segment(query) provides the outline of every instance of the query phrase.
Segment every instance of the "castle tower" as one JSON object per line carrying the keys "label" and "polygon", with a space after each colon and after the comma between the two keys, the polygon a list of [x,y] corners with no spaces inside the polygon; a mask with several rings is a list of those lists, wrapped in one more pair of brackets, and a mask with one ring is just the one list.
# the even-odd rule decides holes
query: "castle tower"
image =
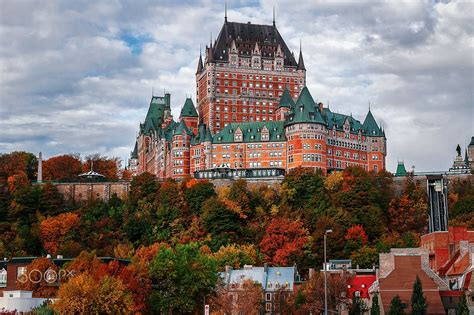
{"label": "castle tower", "polygon": [[368,140],[368,153],[367,151],[368,170],[378,172],[386,168],[385,164],[386,148],[386,140],[384,131],[379,127],[374,118],[370,109],[369,110],[362,126]]}
{"label": "castle tower", "polygon": [[325,174],[327,171],[326,150],[327,128],[327,123],[321,112],[319,107],[314,101],[307,87],[304,87],[296,103],[290,112],[286,120],[285,127],[285,132],[288,143],[287,146],[287,157],[288,155],[287,169],[290,170],[297,167],[305,167],[321,169]]}
{"label": "castle tower", "polygon": [[287,87],[291,97],[296,98],[306,83],[306,71],[300,51],[300,62],[296,61],[274,23],[270,25],[260,25],[249,23],[232,22],[225,20],[216,41],[209,44],[206,48],[205,62],[202,67],[199,60],[196,75],[196,82],[197,92],[196,103],[201,123],[207,124],[213,135],[230,123],[272,121],[277,120],[278,102]]}
{"label": "castle tower", "polygon": [[291,108],[295,106],[295,103],[292,98],[288,89],[286,87],[281,98],[280,99],[277,110],[276,111],[276,120],[279,121],[285,121],[285,120],[291,109]]}
{"label": "castle tower", "polygon": [[187,98],[182,108],[179,119],[184,121],[184,122],[188,128],[193,134],[197,134],[198,124],[198,114],[195,108],[191,98]]}

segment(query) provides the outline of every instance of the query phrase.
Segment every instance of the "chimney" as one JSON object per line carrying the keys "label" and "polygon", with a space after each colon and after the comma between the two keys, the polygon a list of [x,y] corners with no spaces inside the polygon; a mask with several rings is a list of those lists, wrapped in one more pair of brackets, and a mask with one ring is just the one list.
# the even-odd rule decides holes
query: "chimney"
{"label": "chimney", "polygon": [[42,152],[39,152],[38,161],[37,179],[37,182],[40,183],[42,182]]}

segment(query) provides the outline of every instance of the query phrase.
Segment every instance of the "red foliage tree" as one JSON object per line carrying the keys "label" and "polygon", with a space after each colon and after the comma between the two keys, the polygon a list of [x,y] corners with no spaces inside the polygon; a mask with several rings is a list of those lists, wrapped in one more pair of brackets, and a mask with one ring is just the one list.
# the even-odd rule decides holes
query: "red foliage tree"
{"label": "red foliage tree", "polygon": [[348,240],[360,243],[365,246],[368,242],[368,237],[364,229],[361,225],[355,225],[347,230],[347,232],[345,236],[345,240]]}
{"label": "red foliage tree", "polygon": [[61,156],[56,156],[44,161],[43,164],[43,178],[47,180],[62,180],[75,179],[82,171],[82,166],[80,158],[76,155],[59,155]]}
{"label": "red foliage tree", "polygon": [[260,248],[265,257],[266,261],[276,265],[286,265],[297,255],[301,255],[303,248],[309,241],[308,232],[300,221],[293,221],[282,218],[274,218],[267,228],[265,235],[260,244]]}

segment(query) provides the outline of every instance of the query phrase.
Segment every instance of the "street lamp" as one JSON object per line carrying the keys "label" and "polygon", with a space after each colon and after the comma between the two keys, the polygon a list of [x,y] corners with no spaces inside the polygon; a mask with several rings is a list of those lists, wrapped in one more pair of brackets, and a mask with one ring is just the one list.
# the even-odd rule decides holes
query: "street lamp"
{"label": "street lamp", "polygon": [[325,302],[325,306],[324,310],[325,310],[324,314],[327,315],[328,315],[327,295],[327,269],[326,250],[326,244],[327,234],[334,232],[330,229],[328,230],[326,230],[324,234],[324,266],[323,264],[324,270],[324,288]]}

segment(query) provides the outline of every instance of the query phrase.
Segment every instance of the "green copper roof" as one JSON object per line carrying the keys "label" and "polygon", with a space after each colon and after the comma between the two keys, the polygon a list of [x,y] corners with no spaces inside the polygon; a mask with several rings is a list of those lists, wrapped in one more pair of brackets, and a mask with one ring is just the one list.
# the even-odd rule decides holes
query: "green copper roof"
{"label": "green copper roof", "polygon": [[181,111],[180,117],[198,117],[198,114],[191,98],[187,98],[185,102]]}
{"label": "green copper roof", "polygon": [[469,146],[474,145],[474,136],[472,137],[471,138],[471,142],[470,142]]}
{"label": "green copper roof", "polygon": [[328,128],[331,129],[335,126],[336,126],[336,130],[343,130],[343,126],[346,121],[347,120],[348,120],[351,126],[351,133],[357,134],[360,129],[365,134],[363,127],[360,121],[352,117],[352,116],[336,113],[331,112],[329,108],[324,108],[322,114],[328,124]]}
{"label": "green copper roof", "polygon": [[285,88],[284,92],[281,98],[280,97],[279,107],[281,107],[292,108],[295,104],[294,100],[292,99],[289,91],[288,88]]}
{"label": "green copper roof", "polygon": [[149,134],[150,130],[156,131],[161,125],[163,121],[164,113],[166,106],[166,102],[165,97],[152,96],[147,114],[144,123],[140,125],[141,132],[147,135]]}
{"label": "green copper roof", "polygon": [[185,120],[181,120],[175,129],[174,128],[173,135],[180,135],[184,132],[189,135],[193,135],[192,133],[187,127],[184,121]]}
{"label": "green copper roof", "polygon": [[135,144],[135,145],[133,150],[131,154],[131,158],[135,159],[138,158],[138,145],[136,141]]}
{"label": "green copper roof", "polygon": [[176,128],[177,124],[173,119],[163,130],[163,133],[167,141],[172,141],[173,131]]}
{"label": "green copper roof", "polygon": [[[284,122],[280,121],[269,121],[265,122],[256,122],[234,123],[229,124],[222,129],[221,131],[214,135],[213,139],[213,143],[223,143],[246,142],[267,142],[286,141],[284,129]],[[242,133],[242,141],[234,141],[235,137],[234,136],[239,129]],[[268,140],[262,140],[262,130],[268,130],[269,136]]]}
{"label": "green copper roof", "polygon": [[398,162],[398,163],[396,171],[395,176],[406,176],[407,174],[407,172],[404,165],[404,162]]}
{"label": "green copper roof", "polygon": [[200,124],[198,127],[198,131],[196,136],[192,137],[191,142],[193,145],[200,144],[200,143],[208,141],[212,142],[212,138],[211,134],[209,130],[205,124]]}
{"label": "green copper roof", "polygon": [[364,121],[363,126],[364,131],[365,131],[367,136],[384,136],[384,134],[377,124],[369,108],[369,111]]}
{"label": "green copper roof", "polygon": [[327,125],[327,123],[324,118],[321,114],[317,105],[313,99],[307,87],[304,87],[301,92],[297,101],[286,121],[287,125],[298,123],[317,123]]}

